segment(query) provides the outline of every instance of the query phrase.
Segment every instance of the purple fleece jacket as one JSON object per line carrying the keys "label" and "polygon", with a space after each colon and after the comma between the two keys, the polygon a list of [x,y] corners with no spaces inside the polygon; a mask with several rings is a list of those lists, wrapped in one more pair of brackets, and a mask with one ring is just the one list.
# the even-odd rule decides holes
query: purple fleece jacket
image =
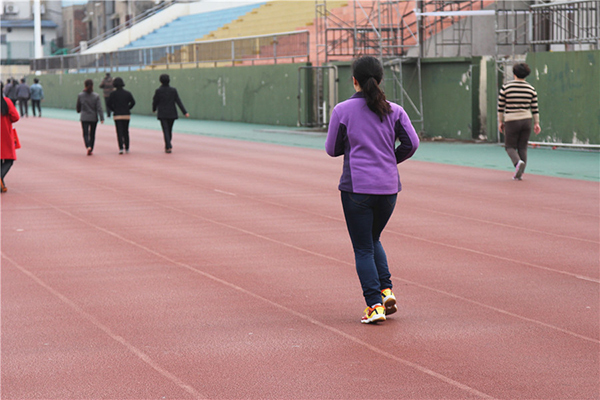
{"label": "purple fleece jacket", "polygon": [[[367,107],[363,92],[357,92],[349,99],[336,105],[333,110],[329,126],[325,147],[328,154],[333,157],[344,155],[343,171],[339,185],[339,190],[353,193],[386,195],[398,193],[401,189],[400,179],[397,164],[402,162],[411,157],[417,149],[419,144],[418,136],[407,115],[403,108],[396,104],[389,102],[392,112],[381,121],[379,117]],[[401,143],[395,148],[396,139]]]}

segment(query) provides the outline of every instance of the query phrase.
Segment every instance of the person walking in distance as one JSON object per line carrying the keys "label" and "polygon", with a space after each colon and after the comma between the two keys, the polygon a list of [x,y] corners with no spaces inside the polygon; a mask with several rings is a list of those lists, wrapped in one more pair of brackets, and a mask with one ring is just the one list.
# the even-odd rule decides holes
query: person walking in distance
{"label": "person walking in distance", "polygon": [[110,74],[111,73],[106,73],[105,77],[101,82],[99,86],[103,90],[103,94],[107,111],[107,118],[111,118],[111,113],[108,107],[108,99],[112,91],[114,90],[113,79]]}
{"label": "person walking in distance", "polygon": [[28,117],[28,103],[31,94],[29,86],[26,84],[25,79],[21,79],[21,83],[17,86],[16,91],[17,98],[21,115],[22,116]]}
{"label": "person walking in distance", "polygon": [[93,82],[90,78],[84,81],[84,89],[78,96],[76,106],[76,111],[81,114],[80,117],[83,133],[83,137],[88,156],[92,155],[95,142],[95,135],[98,119],[100,119],[101,123],[104,123],[104,117],[101,103],[100,96],[93,91]]}
{"label": "person walking in distance", "polygon": [[356,268],[367,307],[361,319],[361,323],[377,323],[397,311],[396,298],[392,290],[392,283],[386,254],[380,240],[382,232],[393,212],[401,185],[397,165],[411,157],[419,147],[419,138],[404,109],[398,105],[387,101],[380,85],[383,78],[383,67],[377,58],[365,56],[355,60],[352,65],[352,80],[356,93],[347,100],[336,105],[332,112],[325,145],[326,152],[333,157],[344,155],[343,171],[338,187],[341,192],[341,200],[347,227],[354,251]]}
{"label": "person walking in distance", "polygon": [[116,89],[110,95],[107,103],[108,113],[112,112],[116,130],[119,148],[119,154],[123,154],[124,151],[129,154],[129,148],[130,142],[129,135],[130,111],[135,105],[135,101],[132,94],[128,91],[123,89],[125,84],[122,78],[116,77],[113,81],[113,85]]}
{"label": "person walking in distance", "polygon": [[6,97],[10,99],[14,106],[16,107],[17,103],[17,90],[18,82],[15,78],[11,78],[9,79],[8,79],[6,87],[5,87],[3,92]]}
{"label": "person walking in distance", "polygon": [[165,147],[165,153],[172,153],[172,131],[175,119],[178,119],[178,114],[175,105],[177,105],[182,112],[188,118],[189,114],[185,108],[179,97],[177,90],[174,88],[169,86],[170,78],[168,74],[162,74],[159,78],[161,85],[155,92],[152,105],[152,111],[157,113],[157,117],[160,121],[164,137]]}
{"label": "person walking in distance", "polygon": [[1,131],[0,142],[1,176],[0,184],[2,193],[7,191],[4,181],[5,177],[16,159],[16,141],[12,124],[18,121],[20,117],[13,102],[8,98],[4,97],[4,85],[0,82],[0,93],[2,93],[1,106],[1,115],[0,119]]}
{"label": "person walking in distance", "polygon": [[533,86],[526,82],[525,78],[532,72],[526,63],[518,63],[513,66],[514,80],[510,81],[503,85],[500,91],[498,101],[498,122],[499,130],[505,134],[505,149],[515,169],[513,180],[521,180],[527,163],[527,151],[528,143],[531,133],[532,117],[534,124],[534,132],[537,136],[541,131],[539,117],[538,100],[537,93]]}
{"label": "person walking in distance", "polygon": [[41,106],[41,102],[44,98],[44,94],[43,87],[39,83],[39,79],[34,78],[34,84],[30,86],[32,111],[34,118],[36,115],[36,107],[39,113],[39,117],[42,117]]}

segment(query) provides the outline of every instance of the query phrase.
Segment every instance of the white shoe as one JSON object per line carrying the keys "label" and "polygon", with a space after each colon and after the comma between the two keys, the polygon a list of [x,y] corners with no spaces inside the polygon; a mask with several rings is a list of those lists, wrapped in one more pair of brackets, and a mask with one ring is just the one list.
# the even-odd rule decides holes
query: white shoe
{"label": "white shoe", "polygon": [[520,160],[519,161],[515,167],[515,173],[513,177],[513,180],[521,180],[525,169],[526,164],[524,161]]}

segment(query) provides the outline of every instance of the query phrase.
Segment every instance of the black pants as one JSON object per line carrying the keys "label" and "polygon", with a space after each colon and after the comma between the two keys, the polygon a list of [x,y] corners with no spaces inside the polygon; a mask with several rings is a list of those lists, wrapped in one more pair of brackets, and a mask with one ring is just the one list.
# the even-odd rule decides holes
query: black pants
{"label": "black pants", "polygon": [[82,128],[83,132],[83,136],[86,148],[91,148],[93,151],[95,140],[95,134],[97,125],[97,121],[81,121]]}
{"label": "black pants", "polygon": [[514,167],[521,160],[526,163],[527,161],[527,147],[531,132],[531,119],[522,119],[524,120],[511,121],[505,122],[505,149],[510,158]]}
{"label": "black pants", "polygon": [[26,98],[18,98],[19,107],[21,116],[28,116],[28,99]]}
{"label": "black pants", "polygon": [[12,166],[14,162],[14,160],[12,159],[2,159],[1,162],[1,178],[3,182],[4,178]]}
{"label": "black pants", "polygon": [[104,97],[106,110],[107,117],[111,117],[111,113],[108,107],[108,101],[109,97]]}
{"label": "black pants", "polygon": [[172,147],[171,143],[172,137],[172,131],[175,120],[176,119],[160,119],[164,137],[165,145],[165,149],[171,149]]}
{"label": "black pants", "polygon": [[129,150],[129,126],[130,120],[115,120],[114,122],[115,124],[118,142],[120,150]]}
{"label": "black pants", "polygon": [[32,104],[32,110],[33,116],[36,116],[36,106],[37,108],[39,112],[39,114],[40,118],[42,114],[41,109],[41,100],[33,100],[33,99],[31,100]]}

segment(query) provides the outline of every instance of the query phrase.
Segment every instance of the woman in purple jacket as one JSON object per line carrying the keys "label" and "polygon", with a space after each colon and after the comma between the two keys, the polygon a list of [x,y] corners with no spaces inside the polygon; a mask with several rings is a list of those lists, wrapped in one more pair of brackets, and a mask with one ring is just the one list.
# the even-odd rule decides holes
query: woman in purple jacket
{"label": "woman in purple jacket", "polygon": [[[401,189],[397,164],[411,157],[415,152],[419,144],[418,136],[403,108],[386,100],[384,93],[379,86],[383,77],[383,67],[375,57],[366,56],[355,60],[352,66],[353,83],[356,93],[349,99],[336,105],[332,112],[325,146],[328,154],[333,157],[344,155],[343,170],[339,185],[345,218],[355,255],[356,268],[367,306],[361,323],[374,323],[385,320],[387,316],[397,311],[396,300],[392,290],[392,283],[385,252],[380,241],[380,236],[394,209],[398,193]],[[396,147],[396,140],[401,143]]]}

